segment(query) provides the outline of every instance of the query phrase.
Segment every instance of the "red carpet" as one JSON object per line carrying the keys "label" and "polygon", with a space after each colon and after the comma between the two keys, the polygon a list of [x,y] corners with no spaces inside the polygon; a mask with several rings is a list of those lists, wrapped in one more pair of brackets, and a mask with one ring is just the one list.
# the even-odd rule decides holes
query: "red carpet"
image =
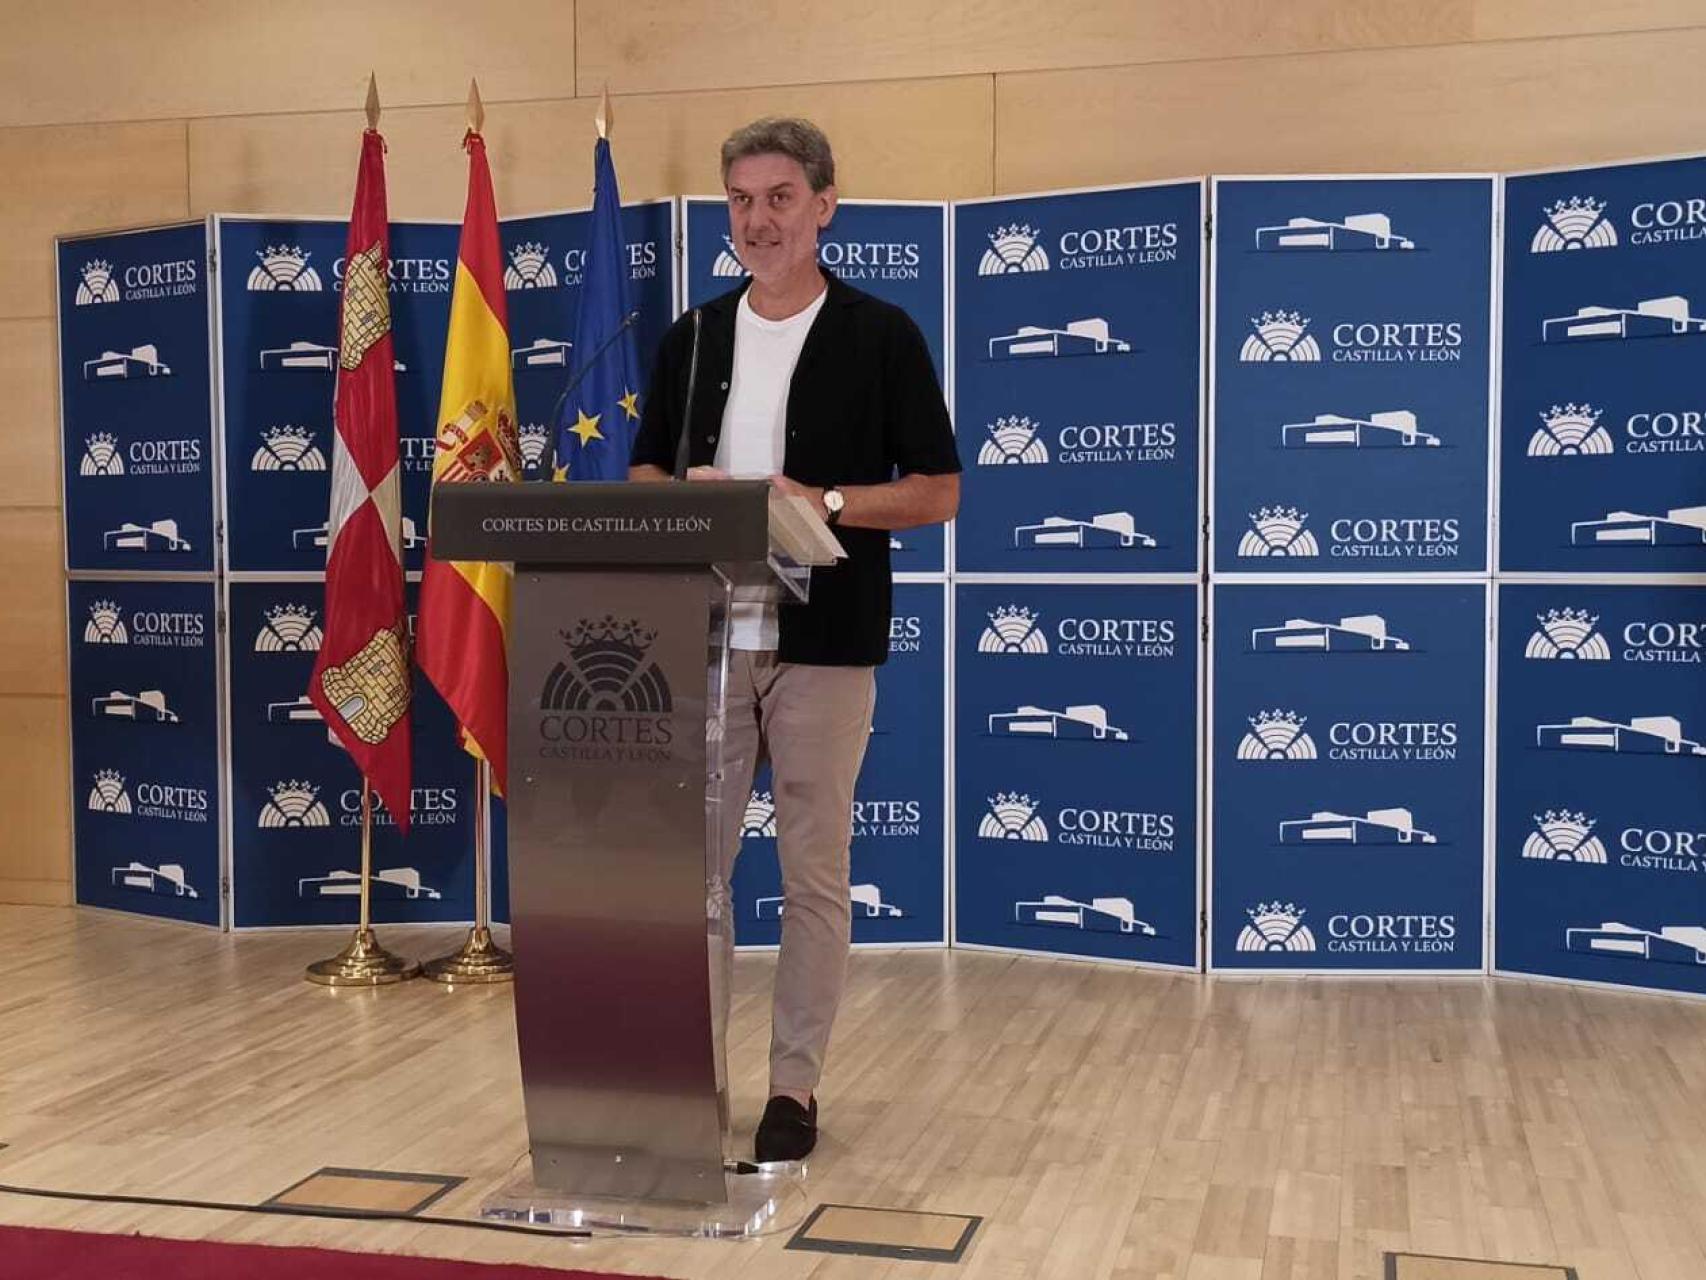
{"label": "red carpet", "polygon": [[[636,1280],[610,1273],[469,1262],[386,1254],[365,1254],[319,1249],[274,1247],[6,1227],[0,1227],[0,1274],[8,1280]],[[573,1250],[573,1243],[564,1241],[565,1255]]]}

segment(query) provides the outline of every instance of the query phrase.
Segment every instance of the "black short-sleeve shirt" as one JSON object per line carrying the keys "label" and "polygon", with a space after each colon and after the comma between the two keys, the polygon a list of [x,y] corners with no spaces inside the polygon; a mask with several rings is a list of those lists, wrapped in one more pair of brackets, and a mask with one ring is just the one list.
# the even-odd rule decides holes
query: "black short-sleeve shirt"
{"label": "black short-sleeve shirt", "polygon": [[[826,271],[828,295],[807,336],[791,379],[786,409],[783,474],[811,487],[879,484],[911,473],[950,474],[961,470],[951,424],[925,341],[910,317],[901,309],[848,286]],[[782,606],[779,612],[779,660],[814,665],[879,665],[887,657],[892,591],[888,532],[875,529],[838,527],[836,533],[849,555],[845,562],[813,570],[809,604]],[[692,407],[689,465],[713,464],[732,377],[736,312],[744,286],[701,306],[698,370]],[[673,470],[685,413],[693,337],[692,312],[682,315],[662,339],[630,461]]]}

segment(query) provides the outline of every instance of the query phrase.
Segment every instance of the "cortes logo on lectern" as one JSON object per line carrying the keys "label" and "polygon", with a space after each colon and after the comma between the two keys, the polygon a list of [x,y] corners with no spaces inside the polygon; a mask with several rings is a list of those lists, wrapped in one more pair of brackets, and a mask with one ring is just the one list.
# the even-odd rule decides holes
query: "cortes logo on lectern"
{"label": "cortes logo on lectern", "polygon": [[539,696],[541,757],[590,761],[668,762],[674,737],[673,697],[663,670],[647,655],[658,634],[635,618],[623,620],[607,615],[598,619],[584,618],[560,634],[568,654],[551,669]]}

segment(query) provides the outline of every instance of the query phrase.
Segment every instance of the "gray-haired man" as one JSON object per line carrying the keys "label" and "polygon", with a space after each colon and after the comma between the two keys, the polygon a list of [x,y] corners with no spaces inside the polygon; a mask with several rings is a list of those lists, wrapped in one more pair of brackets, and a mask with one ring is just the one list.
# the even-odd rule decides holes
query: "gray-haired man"
{"label": "gray-haired man", "polygon": [[631,459],[631,480],[667,481],[684,428],[689,432],[690,481],[766,475],[779,490],[807,498],[837,531],[849,559],[813,573],[809,605],[739,606],[732,621],[721,873],[713,887],[721,914],[724,1018],[733,945],[728,886],[753,773],[766,757],[772,765],[785,906],[772,1012],[769,1100],[754,1140],[759,1161],[802,1159],[816,1143],[816,1089],[844,981],[850,928],[849,855],[853,793],[872,720],[875,666],[886,658],[892,589],[888,530],[946,521],[957,511],[960,468],[948,416],[925,342],[906,313],[842,283],[818,266],[818,237],[836,212],[834,163],[828,139],[807,120],[763,119],[734,132],[721,147],[732,244],[752,280],[703,308],[692,421],[684,422],[694,326],[685,316],[664,336]]}

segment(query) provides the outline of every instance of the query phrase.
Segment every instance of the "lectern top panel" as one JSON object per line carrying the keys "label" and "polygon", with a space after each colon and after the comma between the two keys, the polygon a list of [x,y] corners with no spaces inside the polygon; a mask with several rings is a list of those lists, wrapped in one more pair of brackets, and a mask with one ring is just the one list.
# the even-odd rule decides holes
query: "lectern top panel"
{"label": "lectern top panel", "polygon": [[434,490],[431,528],[432,554],[441,559],[510,561],[529,564],[600,565],[694,565],[764,561],[769,553],[769,489],[767,481],[740,481],[711,484],[635,483],[591,483],[442,484]]}

